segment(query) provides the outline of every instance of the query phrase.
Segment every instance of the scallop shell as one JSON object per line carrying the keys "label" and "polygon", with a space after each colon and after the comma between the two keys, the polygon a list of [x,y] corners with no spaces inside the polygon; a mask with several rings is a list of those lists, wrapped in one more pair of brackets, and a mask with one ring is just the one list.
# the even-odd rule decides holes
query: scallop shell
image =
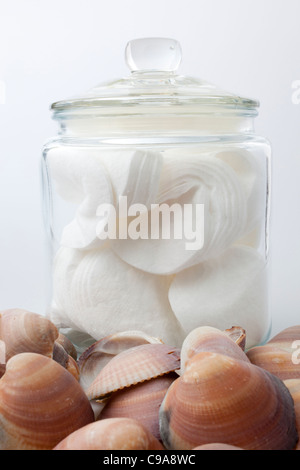
{"label": "scallop shell", "polygon": [[163,450],[162,446],[154,436],[136,420],[125,418],[110,418],[87,425],[71,434],[56,446],[53,450]]}
{"label": "scallop shell", "polygon": [[100,372],[86,392],[90,400],[103,398],[115,391],[119,390],[132,385],[152,379],[176,370],[180,368],[180,351],[165,344],[147,344],[128,349],[114,357]]}
{"label": "scallop shell", "polygon": [[190,239],[183,237],[179,239],[174,236],[174,220],[170,224],[170,236],[167,240],[161,236],[156,239],[149,233],[149,237],[145,239],[123,239],[113,240],[112,248],[125,262],[139,269],[153,274],[166,275],[177,273],[212,257],[216,257],[230,246],[235,241],[243,235],[246,223],[246,197],[244,189],[235,171],[226,163],[212,155],[186,154],[178,154],[178,151],[172,151],[164,155],[164,161],[157,198],[153,203],[157,203],[156,207],[151,210],[151,232],[154,226],[153,220],[156,212],[159,216],[159,205],[177,203],[183,208],[185,204],[199,205],[204,204],[205,213],[204,236],[204,245],[196,249],[186,249],[186,243],[191,243]]}
{"label": "scallop shell", "polygon": [[282,380],[295,379],[300,379],[300,360],[293,360],[294,354],[297,354],[297,349],[293,347],[296,343],[299,352],[300,344],[300,326],[296,326],[285,329],[264,345],[252,348],[246,353],[252,363],[270,372]]}
{"label": "scallop shell", "polygon": [[25,352],[33,352],[44,355],[48,357],[52,357],[54,342],[58,339],[59,333],[55,325],[48,319],[38,314],[21,309],[11,309],[2,312],[0,315],[0,339],[5,342],[6,350],[6,361],[17,354]]}
{"label": "scallop shell", "polygon": [[86,390],[91,384],[106,364],[116,355],[127,349],[144,344],[159,344],[163,343],[160,339],[152,337],[141,331],[126,331],[113,334],[105,337],[94,343],[82,353],[78,360],[78,364],[80,373],[80,385]]}
{"label": "scallop shell", "polygon": [[112,394],[100,415],[100,419],[114,418],[119,417],[135,418],[149,430],[156,438],[160,440],[159,423],[159,408],[169,387],[178,376],[174,372],[166,375],[144,382],[116,392]]}
{"label": "scallop shell", "polygon": [[202,352],[191,358],[183,375],[172,383],[160,408],[160,431],[164,445],[168,449],[187,450],[201,445],[219,442],[249,450],[292,450],[296,445],[298,438],[295,422],[295,416],[293,400],[286,386],[276,377],[266,371],[247,362],[234,359],[227,356],[214,353]]}
{"label": "scallop shell", "polygon": [[[47,161],[51,175],[56,185],[56,190],[65,200],[78,204],[75,218],[63,230],[61,245],[68,247],[82,249],[88,249],[99,248],[106,241],[99,238],[99,234],[103,233],[110,217],[115,217],[114,208],[118,209],[120,196],[126,196],[128,207],[134,203],[143,204],[147,207],[155,200],[161,172],[162,158],[160,152],[131,149],[116,150],[85,148],[67,147],[53,148],[47,153]],[[103,203],[105,207],[104,213],[100,214],[99,209]]]}
{"label": "scallop shell", "polygon": [[83,426],[94,421],[93,411],[83,390],[73,376],[54,360],[36,353],[23,353],[14,356],[7,362],[6,371],[0,382],[0,432],[1,436],[0,445],[0,450],[50,450],[70,433]]}
{"label": "scallop shell", "polygon": [[[298,432],[299,437],[300,435],[300,379],[288,379],[290,380],[285,380],[284,383],[289,390],[291,394],[294,401],[295,412],[296,416],[296,425]],[[300,450],[300,441],[298,441],[298,443],[295,449],[296,450]]]}
{"label": "scallop shell", "polygon": [[180,373],[183,373],[189,360],[195,355],[200,352],[204,352],[205,351],[223,354],[233,358],[250,362],[248,358],[244,352],[236,342],[232,340],[229,334],[216,328],[203,326],[195,329],[187,336],[183,343],[181,350],[181,368]]}

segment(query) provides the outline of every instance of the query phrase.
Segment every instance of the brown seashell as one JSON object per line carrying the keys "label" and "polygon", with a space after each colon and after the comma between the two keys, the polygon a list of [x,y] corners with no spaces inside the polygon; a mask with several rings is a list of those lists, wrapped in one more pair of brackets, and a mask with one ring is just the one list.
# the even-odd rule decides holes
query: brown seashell
{"label": "brown seashell", "polygon": [[57,445],[53,450],[163,450],[162,446],[156,438],[143,426],[136,420],[125,418],[110,418],[90,424],[74,432]]}
{"label": "brown seashell", "polygon": [[160,439],[159,424],[159,408],[170,385],[178,377],[176,373],[171,373],[133,386],[113,393],[100,415],[100,419],[120,417],[124,417],[137,419],[143,425],[158,439]]}
{"label": "brown seashell", "polygon": [[[294,401],[295,412],[296,416],[296,425],[298,432],[299,437],[300,435],[300,379],[290,379],[285,381],[284,382],[284,383],[289,390],[291,394]],[[300,441],[299,439],[296,447],[295,450],[300,450]]]}
{"label": "brown seashell", "polygon": [[45,356],[34,353],[24,353],[13,356],[7,363],[6,371],[0,382],[0,450],[48,450],[52,448],[69,434],[94,420],[93,412],[89,402],[84,392],[74,377],[55,361]]}
{"label": "brown seashell", "polygon": [[62,345],[57,342],[54,343],[52,358],[54,360],[57,362],[67,370],[79,381],[80,375],[79,368],[77,364],[77,363],[73,357],[69,355]]}
{"label": "brown seashell", "polygon": [[44,355],[48,357],[52,357],[53,345],[59,334],[57,329],[51,321],[41,315],[20,309],[13,309],[4,311],[0,315],[0,339],[5,342],[6,348],[6,361],[17,354],[25,352],[33,352]]}
{"label": "brown seashell", "polygon": [[6,370],[6,365],[4,364],[0,364],[0,378],[3,376]]}
{"label": "brown seashell", "polygon": [[228,451],[235,450],[244,450],[238,447],[225,444],[213,443],[212,444],[208,444],[199,446],[194,448],[193,450],[213,450],[211,451],[219,450],[223,451],[230,450]]}
{"label": "brown seashell", "polygon": [[65,350],[69,356],[71,356],[76,362],[77,358],[77,352],[74,344],[70,341],[71,340],[61,333],[59,333],[59,335],[57,339],[56,338],[56,343],[60,344]]}
{"label": "brown seashell", "polygon": [[5,372],[6,366],[6,360],[5,345],[4,341],[0,340],[0,378],[2,377]]}
{"label": "brown seashell", "polygon": [[294,360],[294,356],[297,352],[297,347],[300,351],[300,326],[296,326],[285,329],[264,345],[251,348],[247,353],[249,360],[254,364],[270,372],[282,380],[294,379],[300,379],[300,360]]}
{"label": "brown seashell", "polygon": [[181,367],[180,374],[183,373],[188,362],[195,354],[206,351],[218,353],[226,355],[230,357],[242,360],[249,362],[249,360],[244,352],[232,338],[229,334],[216,328],[207,326],[203,326],[195,329],[185,338],[181,350]]}
{"label": "brown seashell", "polygon": [[80,373],[80,384],[86,391],[106,364],[116,355],[130,348],[145,344],[162,344],[162,340],[150,336],[141,331],[126,331],[107,336],[94,343],[82,353],[78,360],[78,364]]}
{"label": "brown seashell", "polygon": [[163,442],[167,449],[187,450],[202,445],[217,442],[235,446],[247,450],[292,450],[296,445],[298,438],[295,422],[295,416],[293,400],[286,386],[276,377],[266,371],[247,362],[238,360],[227,356],[208,352],[201,352],[190,359],[183,375],[172,383],[160,408],[160,431]]}
{"label": "brown seashell", "polygon": [[236,326],[233,327],[224,331],[243,351],[245,351],[246,341],[246,332],[243,328]]}
{"label": "brown seashell", "polygon": [[109,361],[107,365],[103,368],[86,392],[90,400],[103,398],[115,391],[152,379],[176,370],[180,368],[180,351],[164,344],[146,344],[128,349],[122,352]]}

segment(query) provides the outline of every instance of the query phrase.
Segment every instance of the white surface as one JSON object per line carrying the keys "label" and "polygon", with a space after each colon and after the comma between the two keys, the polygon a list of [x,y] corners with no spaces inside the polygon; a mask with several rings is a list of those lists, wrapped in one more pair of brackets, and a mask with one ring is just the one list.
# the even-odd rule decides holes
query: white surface
{"label": "white surface", "polygon": [[45,309],[47,287],[45,269],[47,260],[43,236],[39,169],[41,148],[45,140],[56,133],[55,123],[51,121],[49,107],[52,102],[71,96],[109,79],[127,75],[124,52],[127,41],[138,37],[159,36],[175,38],[182,44],[183,56],[180,73],[201,77],[235,93],[261,100],[260,115],[256,123],[256,131],[270,140],[273,146],[273,203],[271,229],[272,276],[270,292],[273,320],[273,332],[290,325],[300,323],[300,225],[299,212],[300,190],[299,178],[300,174],[300,106],[292,103],[292,83],[300,78],[299,52],[300,40],[299,22],[300,0],[163,0],[146,1],[142,0],[42,0],[1,0],[0,33],[0,80],[5,81],[6,91],[6,104],[0,104],[0,308],[21,307],[41,312]]}

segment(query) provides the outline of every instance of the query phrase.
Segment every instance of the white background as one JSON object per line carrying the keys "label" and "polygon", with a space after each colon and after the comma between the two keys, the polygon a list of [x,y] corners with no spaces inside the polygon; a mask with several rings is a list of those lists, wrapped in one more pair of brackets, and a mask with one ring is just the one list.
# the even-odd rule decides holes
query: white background
{"label": "white background", "polygon": [[6,83],[6,103],[0,106],[0,309],[20,307],[43,313],[46,305],[47,281],[45,268],[47,263],[42,221],[39,165],[41,148],[45,140],[56,134],[56,127],[50,116],[49,105],[53,102],[84,91],[101,82],[127,75],[128,71],[124,62],[124,48],[130,39],[150,36],[171,37],[180,41],[183,51],[183,61],[179,73],[203,78],[237,94],[261,100],[260,115],[256,123],[256,131],[270,140],[273,147],[271,242],[271,275],[270,298],[273,320],[273,332],[300,322],[300,106],[292,103],[292,83],[300,78],[300,0],[52,0],[0,0],[0,79]]}

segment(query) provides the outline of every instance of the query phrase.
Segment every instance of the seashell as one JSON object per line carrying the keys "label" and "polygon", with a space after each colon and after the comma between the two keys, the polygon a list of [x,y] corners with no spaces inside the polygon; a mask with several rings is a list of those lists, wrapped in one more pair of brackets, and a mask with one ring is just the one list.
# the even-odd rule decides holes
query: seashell
{"label": "seashell", "polygon": [[227,451],[236,450],[244,450],[238,447],[225,444],[215,443],[211,443],[213,444],[208,444],[196,447],[192,450],[205,450],[214,451],[219,450],[224,451],[229,450]]}
{"label": "seashell", "polygon": [[[106,150],[102,152],[98,149],[86,148],[80,149],[72,147],[50,149],[47,155],[47,161],[51,176],[55,180],[57,192],[66,200],[78,204],[76,215],[72,222],[65,227],[62,234],[61,244],[66,247],[82,249],[90,249],[97,248],[103,245],[104,241],[99,238],[99,233],[103,232],[108,222],[110,216],[115,216],[111,208],[118,208],[120,196],[127,196],[127,206],[135,203],[143,204],[147,207],[156,199],[162,162],[162,155],[158,152],[132,149],[124,150]],[[101,204],[105,204],[107,209],[104,214],[100,215],[98,210]]]}
{"label": "seashell", "polygon": [[[5,349],[6,349],[4,341],[0,340],[0,378],[4,375],[6,367],[6,354]],[[1,317],[1,313],[0,315]]]}
{"label": "seashell", "polygon": [[55,325],[48,319],[38,314],[21,309],[11,309],[2,312],[0,315],[0,339],[5,342],[6,352],[6,361],[17,354],[25,352],[33,352],[44,355],[51,358],[54,344],[59,334]]}
{"label": "seashell", "polygon": [[89,400],[104,398],[111,393],[129,386],[155,378],[176,370],[180,368],[180,351],[165,344],[146,344],[128,349],[115,356],[100,372],[86,392]]}
{"label": "seashell", "polygon": [[169,294],[169,300],[173,311],[185,330],[187,334],[199,326],[205,325],[224,330],[230,325],[238,324],[243,326],[247,333],[247,349],[260,344],[269,328],[268,304],[267,291],[267,280],[265,264],[265,259],[256,251],[249,247],[233,246],[218,258],[207,261],[177,274],[170,285]]}
{"label": "seashell", "polygon": [[[263,202],[266,198],[266,194],[267,190],[266,185],[267,171],[265,163],[262,160],[260,155],[247,150],[228,147],[221,152],[216,153],[215,157],[220,159],[231,167],[237,175],[245,191],[247,208],[247,222],[243,238],[254,230],[257,226],[261,226],[265,218],[265,208]],[[261,237],[257,237],[254,247],[258,248]]]}
{"label": "seashell", "polygon": [[[299,437],[300,435],[300,379],[290,379],[284,381],[285,386],[288,388],[294,401],[295,412],[296,416],[296,425]],[[299,440],[295,449],[296,450],[300,450],[300,442]]]}
{"label": "seashell", "polygon": [[70,339],[61,333],[59,333],[59,335],[57,339],[56,338],[56,343],[60,344],[71,357],[76,361],[77,359],[77,351],[74,345],[70,340]]}
{"label": "seashell", "polygon": [[227,333],[216,328],[210,327],[199,327],[192,331],[186,338],[183,343],[181,350],[181,367],[180,374],[183,373],[189,360],[195,355],[200,352],[212,352],[226,355],[233,358],[245,361],[250,362],[243,350],[235,343]]}
{"label": "seashell", "polygon": [[0,445],[0,450],[50,450],[70,433],[83,426],[94,421],[93,411],[84,392],[74,377],[55,361],[45,356],[34,353],[22,353],[12,357],[7,363],[5,373],[0,382],[0,432],[1,436]]}
{"label": "seashell", "polygon": [[160,339],[150,336],[143,332],[137,331],[126,331],[120,332],[105,337],[94,343],[84,351],[78,359],[78,363],[80,374],[80,385],[86,390],[104,367],[114,356],[127,349],[144,344],[150,344],[163,343]]}
{"label": "seashell", "polygon": [[246,450],[292,450],[296,445],[298,438],[295,422],[295,416],[293,400],[286,386],[276,377],[266,371],[247,362],[234,359],[227,356],[208,352],[201,352],[190,359],[183,375],[174,381],[168,390],[160,409],[160,433],[164,444],[167,449],[187,450],[202,445],[218,442],[239,447]]}
{"label": "seashell", "polygon": [[112,394],[100,415],[99,419],[122,417],[132,418],[136,419],[148,429],[156,438],[160,440],[159,423],[159,408],[170,385],[178,377],[174,372],[166,375],[123,389]]}
{"label": "seashell", "polygon": [[165,343],[180,347],[184,338],[184,332],[176,317],[171,309],[168,299],[168,291],[170,284],[170,278],[156,276],[139,271],[125,263],[107,246],[100,250],[92,250],[81,255],[69,249],[60,250],[55,262],[54,277],[54,301],[57,307],[55,311],[55,322],[59,321],[58,325],[68,325],[72,328],[83,332],[89,335],[97,341],[104,337],[121,331],[132,330],[144,331],[148,335],[161,338]]}
{"label": "seashell", "polygon": [[59,363],[61,365],[71,373],[76,379],[77,380],[79,380],[80,375],[79,368],[74,358],[68,354],[61,344],[60,344],[56,342],[55,341],[53,350],[52,359]]}
{"label": "seashell", "polygon": [[224,332],[244,351],[245,351],[246,341],[246,332],[243,328],[235,326],[229,329],[226,329]]}
{"label": "seashell", "polygon": [[296,326],[294,327],[289,327],[278,334],[264,345],[255,347],[248,350],[247,355],[251,362],[252,363],[270,372],[282,380],[295,379],[300,379],[300,360],[294,360],[294,354],[297,355],[297,350],[294,346],[298,347],[298,352],[300,347],[300,326]]}
{"label": "seashell", "polygon": [[162,446],[154,436],[136,420],[125,418],[111,418],[92,423],[72,433],[56,446],[53,450],[163,450]]}
{"label": "seashell", "polygon": [[[234,170],[226,163],[212,155],[186,154],[182,155],[175,151],[165,152],[163,166],[157,198],[152,201],[157,206],[151,210],[151,224],[149,224],[149,237],[142,239],[118,239],[112,241],[112,248],[125,262],[139,269],[153,274],[166,275],[174,274],[206,260],[219,255],[243,235],[246,223],[246,197],[245,192]],[[185,235],[180,239],[174,235],[174,220],[165,223],[170,230],[170,237],[166,238],[162,236],[161,229],[157,238],[151,237],[151,232],[153,232],[155,216],[158,221],[160,206],[164,204],[172,205],[174,203],[179,204],[182,209],[187,204],[199,205],[204,204],[205,217],[204,232],[204,245],[194,249],[186,249],[186,243],[192,243]],[[183,235],[187,232],[179,221],[178,225]]]}
{"label": "seashell", "polygon": [[[74,219],[63,229],[61,237],[61,244],[68,247],[82,249],[92,248],[103,245],[104,241],[97,237],[96,230],[100,225],[104,228],[108,219],[108,215],[105,217],[97,215],[97,207],[102,203],[113,204],[113,192],[109,176],[104,166],[96,155],[90,155],[78,154],[71,148],[56,149],[49,150],[47,157],[47,163],[49,168],[49,172],[56,185],[56,191],[64,200],[79,204]],[[55,235],[60,239],[60,234]]]}

